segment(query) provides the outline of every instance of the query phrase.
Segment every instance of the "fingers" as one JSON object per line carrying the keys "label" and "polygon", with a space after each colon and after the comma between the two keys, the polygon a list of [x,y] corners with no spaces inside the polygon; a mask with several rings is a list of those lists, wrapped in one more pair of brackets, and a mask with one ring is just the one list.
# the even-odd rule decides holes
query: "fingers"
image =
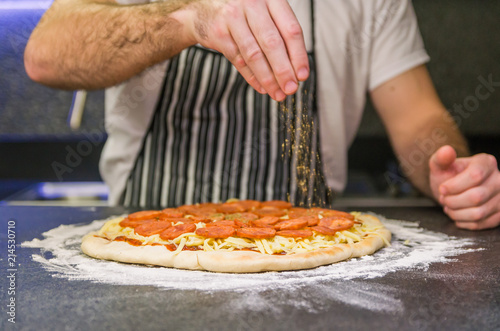
{"label": "fingers", "polygon": [[447,207],[451,209],[457,209],[470,208],[484,204],[491,199],[494,193],[490,187],[484,186],[476,187],[457,195],[441,196],[439,201],[442,205]]}
{"label": "fingers", "polygon": [[288,55],[290,59],[295,72],[296,77],[301,81],[305,81],[309,75],[309,63],[308,56],[306,51],[302,28],[298,22],[296,16],[289,6],[279,6],[281,1],[270,1],[268,4],[271,16],[285,42]]}
{"label": "fingers", "polygon": [[225,42],[226,46],[226,50],[223,54],[235,67],[240,73],[247,82],[257,91],[262,94],[268,93],[266,91],[259,82],[257,78],[248,65],[240,52],[237,46],[233,41],[232,38],[228,38]]}
{"label": "fingers", "polygon": [[430,159],[429,165],[432,170],[436,170],[445,171],[450,168],[457,157],[455,150],[451,146],[447,145],[440,148],[434,153]]}
{"label": "fingers", "polygon": [[457,159],[456,162],[463,162],[467,164],[464,170],[445,182],[441,186],[441,194],[439,201],[442,205],[446,214],[456,223],[457,227],[466,229],[475,230],[495,227],[500,225],[500,175],[496,160],[493,156],[484,154],[479,154],[472,157],[464,159]]}
{"label": "fingers", "polygon": [[439,191],[442,189],[441,184],[454,177],[454,176],[465,168],[463,159],[457,159],[455,150],[451,146],[447,145],[441,147],[433,154],[429,160],[430,180],[429,184],[433,195],[438,201],[444,195]]}
{"label": "fingers", "polygon": [[500,212],[497,213],[485,219],[481,220],[477,222],[465,221],[459,221],[455,222],[456,226],[459,228],[470,230],[481,230],[494,228],[500,225]]}
{"label": "fingers", "polygon": [[[269,1],[253,1],[243,8],[237,7],[230,7],[232,12],[228,17],[228,26],[236,44],[244,60],[260,84],[272,98],[281,101],[288,95],[295,93],[298,87],[298,75],[300,71],[300,79],[307,79],[309,72],[309,65],[301,28],[293,12],[286,1],[280,0]],[[244,17],[239,16],[242,9]]]}
{"label": "fingers", "polygon": [[270,72],[262,72],[262,78],[261,83],[272,95],[279,89],[287,94],[294,94],[298,87],[298,82],[293,68],[289,58],[285,42],[270,14],[265,3],[262,3],[263,8],[255,7],[251,7],[247,8],[247,16],[249,26],[257,42],[258,48],[258,52],[250,52],[250,61],[255,56],[255,60],[259,61],[264,59],[270,68]]}
{"label": "fingers", "polygon": [[495,172],[499,172],[496,163],[496,159],[491,155],[483,154],[479,154],[467,159],[467,163],[466,168],[455,176],[441,184],[439,190],[442,195],[454,195],[459,194],[469,189],[480,185]]}
{"label": "fingers", "polygon": [[[238,12],[240,8],[234,7],[232,9],[233,13],[229,16],[228,21],[229,31],[234,41],[243,60],[255,76],[256,79],[266,92],[273,98],[279,101],[283,100],[286,96],[284,92],[281,89],[274,75],[267,58],[263,50],[256,39],[247,22],[246,13]],[[270,21],[269,17],[264,17],[262,21]],[[272,37],[275,38],[276,34]]]}
{"label": "fingers", "polygon": [[274,99],[280,101],[297,91],[299,80],[306,80],[309,74],[309,63],[301,28],[287,0],[232,0],[230,1],[215,1],[199,3],[193,7],[197,12],[192,16],[191,33],[196,36],[196,40],[205,47],[212,48],[222,53],[228,58],[247,81],[260,93],[267,93]]}
{"label": "fingers", "polygon": [[500,204],[500,195],[496,195],[495,197],[487,201],[486,203],[471,207],[466,208],[454,209],[447,206],[444,207],[444,212],[452,219],[457,222],[478,222],[488,218],[492,215],[499,211],[498,207]]}

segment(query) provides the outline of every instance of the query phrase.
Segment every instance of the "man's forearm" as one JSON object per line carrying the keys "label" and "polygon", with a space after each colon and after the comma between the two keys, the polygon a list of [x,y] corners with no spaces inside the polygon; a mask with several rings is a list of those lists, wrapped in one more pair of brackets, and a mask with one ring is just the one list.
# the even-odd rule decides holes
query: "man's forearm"
{"label": "man's forearm", "polygon": [[388,131],[390,139],[403,171],[417,188],[426,194],[432,196],[429,180],[429,168],[428,161],[435,151],[444,145],[450,145],[456,149],[458,156],[464,156],[469,153],[466,141],[450,115],[441,102],[435,90],[426,67],[422,65],[410,70],[377,87],[371,94],[374,103]]}
{"label": "man's forearm", "polygon": [[148,67],[172,57],[195,42],[186,37],[182,23],[175,19],[173,13],[194,0],[174,0],[148,4],[123,6],[105,1],[62,0],[56,2],[45,14],[31,36],[25,51],[25,64],[28,75],[34,80],[52,87],[70,89],[97,89],[112,86],[139,73]]}
{"label": "man's forearm", "polygon": [[413,139],[395,149],[403,170],[410,180],[417,188],[428,196],[433,197],[429,182],[429,159],[441,146],[448,145],[453,147],[459,157],[468,156],[469,152],[467,142],[454,123],[452,118],[443,108],[442,112],[437,112],[438,116],[433,119],[429,119],[429,125],[423,127],[415,133]]}

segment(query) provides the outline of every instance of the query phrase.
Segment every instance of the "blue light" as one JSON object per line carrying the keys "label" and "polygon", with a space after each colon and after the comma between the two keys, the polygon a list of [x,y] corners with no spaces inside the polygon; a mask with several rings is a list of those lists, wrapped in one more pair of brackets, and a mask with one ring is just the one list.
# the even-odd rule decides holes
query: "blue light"
{"label": "blue light", "polygon": [[52,2],[52,0],[18,0],[14,1],[10,0],[0,0],[0,10],[44,10],[48,9]]}

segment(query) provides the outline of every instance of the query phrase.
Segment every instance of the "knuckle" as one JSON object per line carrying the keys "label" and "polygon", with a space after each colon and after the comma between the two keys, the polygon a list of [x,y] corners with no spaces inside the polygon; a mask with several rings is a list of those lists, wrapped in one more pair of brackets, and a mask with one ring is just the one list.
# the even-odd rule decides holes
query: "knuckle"
{"label": "knuckle", "polygon": [[248,81],[250,85],[259,85],[259,83],[256,77],[253,73],[249,73],[248,78],[247,76],[247,81]]}
{"label": "knuckle", "polygon": [[479,230],[480,228],[478,223],[474,222],[470,222],[466,223],[467,225],[463,226],[464,229],[473,230]]}
{"label": "knuckle", "polygon": [[241,15],[241,11],[240,7],[235,4],[237,3],[232,2],[228,2],[224,7],[224,15],[233,19],[238,19]]}
{"label": "knuckle", "polygon": [[263,58],[263,54],[261,50],[257,45],[245,49],[246,58],[251,62],[255,62],[260,60]]}
{"label": "knuckle", "polygon": [[456,219],[455,214],[453,210],[449,208],[444,208],[444,210],[443,210],[446,215],[447,215],[452,219]]}
{"label": "knuckle", "polygon": [[245,2],[247,6],[252,7],[257,6],[259,3],[258,4],[259,0],[246,0]]}
{"label": "knuckle", "polygon": [[472,203],[475,205],[480,205],[485,202],[487,195],[485,191],[486,190],[478,190],[472,193],[470,198]]}
{"label": "knuckle", "polygon": [[495,169],[499,168],[498,167],[497,159],[492,155],[487,155],[488,160],[487,158],[489,164],[491,168]]}
{"label": "knuckle", "polygon": [[471,220],[474,221],[479,221],[485,218],[486,213],[485,208],[475,208],[473,212],[472,213]]}
{"label": "knuckle", "polygon": [[286,35],[294,39],[301,37],[303,34],[303,32],[301,26],[296,22],[289,24],[285,29],[285,35]]}
{"label": "knuckle", "polygon": [[280,47],[284,44],[283,40],[279,34],[277,33],[270,33],[262,37],[263,46],[267,49],[275,49]]}
{"label": "knuckle", "polygon": [[252,73],[247,80],[247,81],[258,93],[262,93],[261,90],[262,89],[260,84],[256,78]]}
{"label": "knuckle", "polygon": [[238,57],[239,53],[237,48],[230,45],[227,45],[225,49],[224,47],[221,52],[222,52],[225,57],[233,63],[235,63],[236,58]]}
{"label": "knuckle", "polygon": [[290,71],[286,66],[279,66],[273,70],[276,76],[281,77],[288,75],[289,75]]}
{"label": "knuckle", "polygon": [[273,92],[277,89],[277,86],[273,86],[276,85],[275,82],[274,78],[268,75],[267,75],[261,79],[261,84],[267,87],[273,87],[271,88],[266,88],[269,90]]}
{"label": "knuckle", "polygon": [[217,23],[213,25],[213,32],[216,38],[222,40],[227,38],[228,36],[228,31],[223,24],[219,23]]}
{"label": "knuckle", "polygon": [[470,173],[470,177],[475,185],[481,183],[484,177],[484,171],[480,169],[476,168],[477,169],[472,169]]}
{"label": "knuckle", "polygon": [[240,69],[246,67],[246,63],[242,56],[238,53],[233,59],[233,61],[232,61],[235,67]]}

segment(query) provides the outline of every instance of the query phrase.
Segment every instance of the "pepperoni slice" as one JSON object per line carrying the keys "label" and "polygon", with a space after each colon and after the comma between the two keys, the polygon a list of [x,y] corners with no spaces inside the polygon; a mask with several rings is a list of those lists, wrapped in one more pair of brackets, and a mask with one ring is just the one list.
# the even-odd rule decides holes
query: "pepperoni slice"
{"label": "pepperoni slice", "polygon": [[137,220],[133,221],[128,218],[126,218],[120,222],[119,225],[123,227],[127,227],[134,228],[143,224],[145,224],[151,222],[155,222],[158,220],[154,218],[152,219]]}
{"label": "pepperoni slice", "polygon": [[196,216],[192,216],[188,218],[184,218],[181,220],[185,223],[201,223],[199,222],[207,223],[211,223],[213,220],[211,218],[207,217]]}
{"label": "pepperoni slice", "polygon": [[255,220],[259,218],[259,216],[255,214],[250,212],[245,212],[247,213],[241,213],[239,218],[237,219],[244,221],[250,221]]}
{"label": "pepperoni slice", "polygon": [[177,209],[185,214],[192,214],[190,213],[192,210],[199,209],[195,206],[197,205],[184,205],[177,207]]}
{"label": "pepperoni slice", "polygon": [[309,214],[309,210],[305,208],[299,207],[293,207],[288,211],[288,215],[290,219],[293,219],[298,218],[303,216],[307,216]]}
{"label": "pepperoni slice", "polygon": [[238,202],[228,202],[224,203],[217,208],[217,211],[220,213],[238,213],[247,211],[247,209],[245,206]]}
{"label": "pepperoni slice", "polygon": [[161,211],[153,210],[150,210],[146,211],[141,211],[133,213],[128,215],[128,218],[132,221],[146,220],[149,219],[157,218],[161,215]]}
{"label": "pepperoni slice", "polygon": [[261,217],[269,216],[280,217],[285,215],[286,213],[286,211],[282,209],[270,206],[266,206],[259,209],[254,210],[253,213],[254,213]]}
{"label": "pepperoni slice", "polygon": [[303,238],[309,237],[313,235],[313,233],[312,231],[308,229],[303,229],[305,230],[284,230],[278,231],[277,230],[276,235],[278,235],[286,237]]}
{"label": "pepperoni slice", "polygon": [[203,202],[205,203],[199,203],[199,204],[195,206],[199,206],[197,207],[204,209],[209,209],[216,210],[218,206],[222,205],[219,203],[207,202]]}
{"label": "pepperoni slice", "polygon": [[196,209],[191,212],[191,215],[200,217],[204,217],[209,218],[211,215],[216,214],[219,212],[215,209]]}
{"label": "pepperoni slice", "polygon": [[235,226],[237,228],[242,228],[251,227],[251,225],[247,222],[241,221],[237,219],[238,220],[234,220]]}
{"label": "pepperoni slice", "polygon": [[208,215],[208,219],[209,218],[214,221],[224,220],[225,218],[225,214],[221,213],[212,213]]}
{"label": "pepperoni slice", "polygon": [[225,217],[225,215],[221,213],[214,212],[208,211],[203,211],[199,210],[194,213],[189,213],[189,218],[190,218],[194,219],[199,221],[197,222],[203,222],[207,223],[212,221],[223,220]]}
{"label": "pepperoni slice", "polygon": [[193,205],[186,205],[176,208],[179,210],[183,212],[187,215],[191,215],[205,217],[212,214],[218,213],[216,204],[208,203],[203,203],[205,204]]}
{"label": "pepperoni slice", "polygon": [[352,221],[355,219],[354,215],[351,214],[346,212],[335,210],[327,210],[323,212],[323,216],[325,217],[329,217],[344,218]]}
{"label": "pepperoni slice", "polygon": [[316,215],[321,215],[324,217],[340,217],[348,219],[353,220],[355,219],[354,215],[351,214],[346,212],[335,210],[328,209],[324,208],[311,208],[310,212]]}
{"label": "pepperoni slice", "polygon": [[308,223],[307,226],[314,226],[318,225],[319,220],[320,219],[315,216],[303,216],[298,218],[298,219],[305,220],[307,220]]}
{"label": "pepperoni slice", "polygon": [[312,213],[318,214],[321,214],[326,211],[329,211],[330,209],[315,207],[313,207],[308,210]]}
{"label": "pepperoni slice", "polygon": [[200,228],[196,230],[195,234],[208,238],[227,238],[235,234],[236,230],[232,227],[228,226],[212,226],[210,227]]}
{"label": "pepperoni slice", "polygon": [[271,228],[257,228],[249,227],[247,228],[241,228],[236,230],[236,232],[237,236],[245,238],[261,239],[270,238],[274,237],[277,231]]}
{"label": "pepperoni slice", "polygon": [[184,212],[179,210],[175,208],[165,208],[167,209],[163,209],[160,216],[159,215],[160,219],[165,218],[181,218],[184,216]]}
{"label": "pepperoni slice", "polygon": [[186,221],[190,219],[182,218],[182,217],[180,218],[161,218],[154,221],[162,221],[169,222],[175,224],[179,222],[187,223]]}
{"label": "pepperoni slice", "polygon": [[150,222],[143,224],[140,225],[135,228],[134,227],[134,232],[142,236],[150,236],[161,233],[162,232],[172,226],[172,225],[170,221],[153,221],[155,222]]}
{"label": "pepperoni slice", "polygon": [[252,221],[251,223],[254,227],[263,228],[274,228],[274,225],[278,223],[280,221],[279,217],[268,216]]}
{"label": "pepperoni slice", "polygon": [[253,200],[241,200],[243,201],[239,201],[239,204],[245,207],[247,211],[250,211],[261,207],[261,203],[259,201]]}
{"label": "pepperoni slice", "polygon": [[278,223],[273,227],[277,230],[298,230],[308,225],[308,220],[306,219],[292,219],[290,220],[286,220]]}
{"label": "pepperoni slice", "polygon": [[272,207],[280,209],[287,209],[292,208],[292,204],[289,202],[278,200],[274,200],[270,201],[266,201],[261,203],[262,206],[265,207]]}
{"label": "pepperoni slice", "polygon": [[238,227],[235,222],[236,221],[228,220],[220,220],[222,221],[211,222],[213,223],[209,223],[205,226],[210,227],[217,227],[226,226],[234,228]]}
{"label": "pepperoni slice", "polygon": [[255,220],[259,218],[257,215],[249,212],[244,212],[246,213],[237,213],[226,215],[225,218],[227,220],[238,220],[243,222],[247,222]]}
{"label": "pepperoni slice", "polygon": [[336,235],[334,234],[338,231],[328,228],[329,227],[319,226],[315,226],[311,228],[311,229],[319,233],[326,235]]}
{"label": "pepperoni slice", "polygon": [[136,221],[137,222],[132,221],[127,217],[128,218],[124,218],[119,224],[120,226],[125,228],[126,227],[132,227],[138,226],[138,222]]}
{"label": "pepperoni slice", "polygon": [[341,231],[346,230],[350,228],[354,225],[354,221],[349,219],[334,217],[328,217],[320,220],[318,224],[320,226],[329,228],[336,231]]}
{"label": "pepperoni slice", "polygon": [[194,232],[196,229],[196,225],[192,223],[187,223],[189,224],[180,224],[169,228],[160,233],[160,238],[166,240],[172,240],[185,233]]}

